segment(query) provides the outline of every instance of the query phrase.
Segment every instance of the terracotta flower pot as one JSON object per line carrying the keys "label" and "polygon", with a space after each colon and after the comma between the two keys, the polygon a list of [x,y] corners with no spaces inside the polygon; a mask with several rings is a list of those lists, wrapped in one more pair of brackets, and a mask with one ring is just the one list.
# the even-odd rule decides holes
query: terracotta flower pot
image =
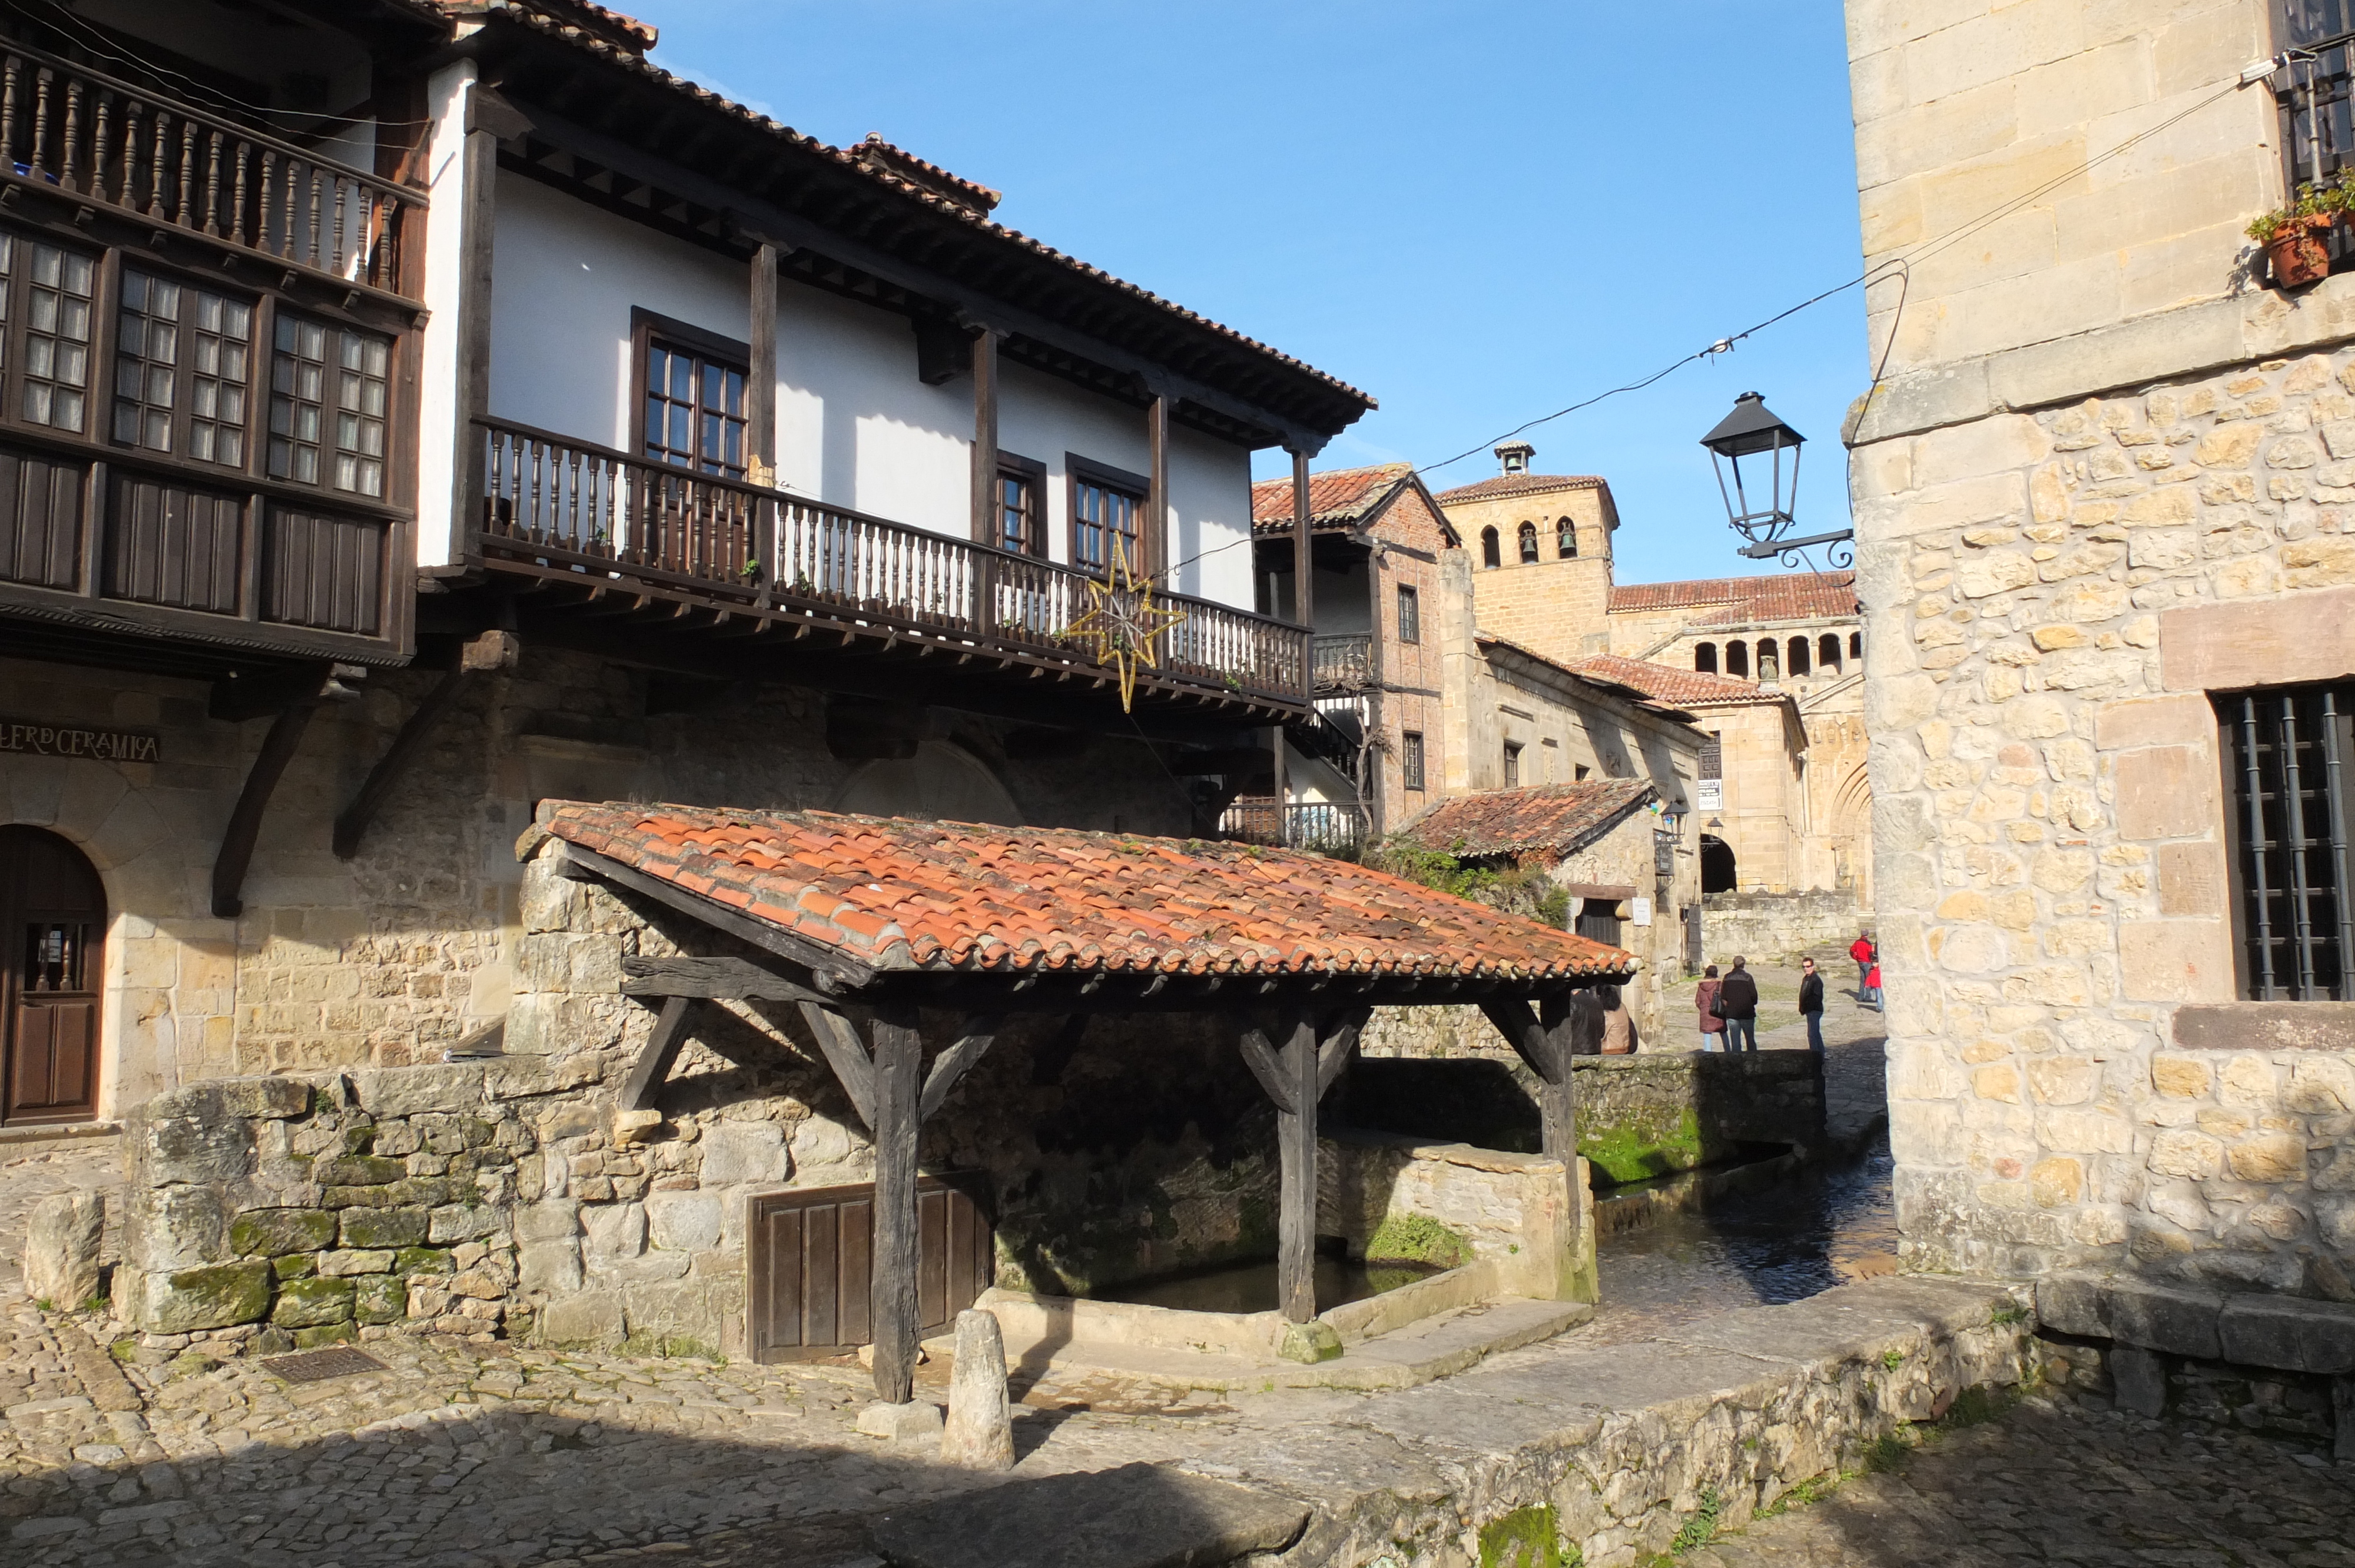
{"label": "terracotta flower pot", "polygon": [[2275,285],[2286,289],[2301,288],[2320,281],[2329,270],[2329,258],[2319,236],[2338,220],[2333,215],[2316,215],[2286,222],[2265,245],[2268,265]]}

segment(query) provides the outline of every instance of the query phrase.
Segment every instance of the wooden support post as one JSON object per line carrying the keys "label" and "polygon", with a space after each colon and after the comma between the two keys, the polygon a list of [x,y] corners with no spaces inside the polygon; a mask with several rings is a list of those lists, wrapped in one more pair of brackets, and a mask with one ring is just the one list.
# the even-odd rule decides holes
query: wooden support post
{"label": "wooden support post", "polygon": [[469,90],[468,120],[461,156],[461,199],[448,219],[458,224],[459,281],[456,331],[457,364],[453,434],[456,444],[453,502],[453,534],[464,541],[485,527],[485,463],[473,422],[490,412],[490,354],[499,133],[517,116],[492,90],[478,81]]}
{"label": "wooden support post", "polygon": [[1576,1153],[1575,1090],[1572,1069],[1571,1034],[1574,1015],[1568,992],[1544,998],[1545,1015],[1542,1022],[1525,1001],[1515,1000],[1483,1003],[1483,1012],[1541,1081],[1540,1113],[1543,1153],[1569,1163]]}
{"label": "wooden support post", "polygon": [[777,482],[778,451],[776,426],[777,362],[778,246],[765,240],[757,246],[750,266],[750,362],[746,391],[747,480],[755,485],[773,486]]}
{"label": "wooden support post", "polygon": [[1148,488],[1144,524],[1139,542],[1140,560],[1131,565],[1138,577],[1155,577],[1172,557],[1167,546],[1170,500],[1168,461],[1170,397],[1156,390],[1147,408]]}
{"label": "wooden support post", "polygon": [[[1324,1082],[1316,1020],[1306,1013],[1281,1017],[1276,1027],[1280,1047],[1255,1026],[1243,1031],[1239,1043],[1246,1062],[1276,1107],[1280,1172],[1278,1258],[1278,1307],[1288,1321],[1305,1323],[1316,1316],[1314,1271],[1316,1212],[1317,1103]],[[1352,1026],[1337,1054],[1335,1069],[1357,1033]]]}
{"label": "wooden support post", "polygon": [[513,633],[492,630],[463,645],[457,662],[419,705],[333,827],[332,848],[338,859],[353,859],[366,832],[400,778],[422,751],[446,711],[454,705],[469,677],[491,670],[514,668],[520,648]]}
{"label": "wooden support post", "polygon": [[975,543],[997,545],[996,493],[999,460],[998,439],[997,334],[985,328],[974,337],[971,360],[974,381],[975,431],[971,453],[971,534]]}
{"label": "wooden support post", "polygon": [[1280,725],[1270,728],[1269,732],[1273,773],[1272,789],[1274,805],[1274,842],[1279,845],[1289,845],[1288,788],[1285,732]]}
{"label": "wooden support post", "polygon": [[661,1085],[687,1036],[687,1025],[693,1003],[687,997],[674,996],[665,999],[652,1032],[632,1068],[618,1097],[617,1107],[627,1112],[649,1108],[657,1096]]}
{"label": "wooden support post", "polygon": [[[1293,471],[1293,536],[1294,540],[1295,624],[1313,630],[1315,623],[1312,547],[1313,514],[1310,498],[1309,454],[1303,449],[1291,450]],[[1313,648],[1309,670],[1305,673],[1312,693],[1314,688]]]}
{"label": "wooden support post", "polygon": [[916,1009],[902,1003],[879,1008],[873,1022],[873,1131],[876,1163],[870,1312],[873,1349],[873,1383],[878,1400],[899,1405],[911,1401],[917,1344],[917,1295],[918,1238],[917,1198],[921,1047]]}

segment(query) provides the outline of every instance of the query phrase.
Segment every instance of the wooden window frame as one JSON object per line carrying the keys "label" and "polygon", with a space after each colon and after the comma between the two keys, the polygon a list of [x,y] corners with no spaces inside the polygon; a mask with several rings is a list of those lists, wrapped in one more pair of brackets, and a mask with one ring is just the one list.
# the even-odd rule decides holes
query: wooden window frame
{"label": "wooden window frame", "polygon": [[1507,789],[1519,788],[1521,784],[1521,759],[1525,747],[1521,742],[1506,741],[1502,745],[1503,787]]}
{"label": "wooden window frame", "polygon": [[[268,340],[260,347],[265,372],[259,388],[259,432],[248,442],[253,452],[252,471],[268,481],[325,498],[336,504],[345,498],[366,504],[387,505],[395,493],[402,454],[400,427],[400,335],[297,306],[267,312]],[[327,337],[321,400],[322,426],[318,440],[321,476],[313,480],[270,472],[269,447],[274,434],[269,411],[280,395],[276,384],[280,328],[289,323],[317,325]],[[385,347],[385,403],[380,418],[385,429],[383,450],[376,458],[383,471],[383,484],[377,493],[337,486],[332,477],[336,458],[344,452],[331,429],[342,409],[337,395],[346,374],[339,351],[346,333],[359,333],[382,340]],[[201,464],[184,458],[193,467],[211,467],[223,475],[237,471],[218,464]],[[157,455],[142,449],[121,448],[138,451],[143,461]],[[111,332],[108,345],[111,364],[114,346]],[[257,327],[263,322],[262,313],[257,312]]]}
{"label": "wooden window frame", "polygon": [[[103,441],[141,461],[174,460],[216,471],[223,477],[245,475],[254,470],[256,444],[266,436],[266,410],[277,314],[269,297],[140,259],[135,264],[117,264],[112,270],[110,345]],[[174,400],[168,417],[170,449],[160,452],[135,438],[124,439],[115,426],[123,350],[122,333],[128,270],[140,272],[150,286],[162,282],[182,291],[183,301],[176,323],[180,341],[172,372]],[[194,393],[198,374],[192,356],[197,330],[191,318],[195,298],[205,292],[244,306],[250,312],[244,345],[248,360],[242,385],[245,416],[236,422],[216,418],[205,421],[224,430],[236,429],[241,455],[236,462],[196,456],[189,450],[195,423]],[[137,407],[147,408],[143,392]],[[390,440],[386,460],[390,468]]]}
{"label": "wooden window frame", "polygon": [[[631,378],[627,392],[630,425],[634,438],[623,448],[639,460],[692,473],[714,473],[703,467],[671,464],[650,454],[645,423],[648,363],[655,341],[703,360],[721,363],[743,375],[746,391],[744,464],[741,471],[730,473],[724,462],[713,476],[744,482],[751,458],[749,417],[751,397],[751,344],[641,307],[633,307],[631,317]],[[692,433],[700,455],[699,428]]]}
{"label": "wooden window frame", "polygon": [[[1008,479],[1018,479],[1029,487],[1032,506],[1030,533],[1021,550],[1011,552],[1036,558],[1048,558],[1051,522],[1048,508],[1048,469],[1043,461],[1000,450],[996,455],[999,483]],[[1002,493],[993,494],[991,504],[992,537],[986,542],[999,549],[1006,549]]]}
{"label": "wooden window frame", "polygon": [[1093,574],[1103,567],[1083,558],[1081,553],[1080,491],[1084,484],[1130,496],[1136,503],[1136,558],[1130,562],[1132,571],[1141,577],[1156,574],[1160,564],[1151,557],[1155,549],[1154,535],[1147,514],[1152,492],[1150,478],[1067,451],[1065,455],[1066,537],[1070,564],[1074,569]]}
{"label": "wooden window frame", "polygon": [[1421,641],[1419,591],[1415,585],[1401,583],[1396,586],[1398,640],[1403,644],[1419,644]]}
{"label": "wooden window frame", "polygon": [[1402,789],[1416,792],[1426,792],[1425,772],[1426,765],[1425,737],[1423,731],[1401,731],[1401,762]]}

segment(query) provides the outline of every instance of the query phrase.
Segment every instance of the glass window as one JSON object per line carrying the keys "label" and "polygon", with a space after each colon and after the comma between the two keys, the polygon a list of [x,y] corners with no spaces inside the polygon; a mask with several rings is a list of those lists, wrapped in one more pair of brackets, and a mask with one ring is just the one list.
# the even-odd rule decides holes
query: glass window
{"label": "glass window", "polygon": [[1077,479],[1073,485],[1073,563],[1084,569],[1103,573],[1109,567],[1115,541],[1129,569],[1141,572],[1145,567],[1139,551],[1138,525],[1143,507],[1142,497],[1110,486]]}
{"label": "glass window", "polygon": [[114,391],[113,439],[119,442],[230,467],[243,466],[252,314],[250,303],[125,267],[123,277]]}
{"label": "glass window", "polygon": [[28,286],[26,305],[22,414],[28,422],[77,432],[84,429],[95,264],[88,257],[36,240],[25,242]]}
{"label": "glass window", "polygon": [[1505,743],[1503,754],[1504,788],[1515,788],[1519,785],[1521,777],[1520,759],[1523,748],[1519,743]]}
{"label": "glass window", "polygon": [[1398,637],[1402,643],[1417,643],[1420,640],[1419,617],[1419,593],[1416,588],[1407,585],[1400,585],[1397,589],[1398,615]]}
{"label": "glass window", "polygon": [[655,461],[740,479],[746,473],[745,368],[653,338],[647,344],[645,455]]}
{"label": "glass window", "polygon": [[1419,791],[1424,790],[1424,737],[1423,733],[1409,731],[1401,734],[1401,761],[1403,789]]}
{"label": "glass window", "polygon": [[2248,1000],[2355,1001],[2349,970],[2355,955],[2355,876],[2350,876],[2350,824],[2355,824],[2355,683],[2249,692],[2218,696],[2214,702],[2228,742],[2232,845],[2232,876],[2242,940],[2241,992]]}
{"label": "glass window", "polygon": [[270,476],[375,498],[384,496],[390,339],[378,334],[281,313],[275,326],[267,466]]}

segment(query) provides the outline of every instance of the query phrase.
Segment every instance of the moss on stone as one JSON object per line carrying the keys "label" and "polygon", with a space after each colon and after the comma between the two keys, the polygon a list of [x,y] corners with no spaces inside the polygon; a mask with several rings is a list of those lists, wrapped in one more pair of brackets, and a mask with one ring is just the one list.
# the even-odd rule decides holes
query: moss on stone
{"label": "moss on stone", "polygon": [[295,1349],[305,1350],[334,1343],[349,1343],[357,1340],[357,1335],[354,1323],[346,1321],[296,1330],[293,1335]]}
{"label": "moss on stone", "polygon": [[175,1272],[166,1278],[165,1289],[149,1301],[141,1327],[151,1333],[179,1333],[224,1327],[259,1319],[271,1309],[272,1271],[269,1263],[250,1262],[208,1266]]}
{"label": "moss on stone", "polygon": [[316,1256],[309,1255],[290,1255],[272,1259],[270,1265],[273,1277],[279,1281],[310,1277],[317,1272]]}
{"label": "moss on stone", "polygon": [[1606,1127],[1581,1139],[1578,1151],[1615,1185],[1698,1167],[1706,1160],[1697,1115],[1688,1107],[1673,1128],[1657,1129],[1620,1126]]}
{"label": "moss on stone", "polygon": [[454,1260],[450,1251],[422,1246],[406,1246],[397,1250],[393,1264],[393,1273],[400,1276],[454,1272]]}
{"label": "moss on stone", "polygon": [[382,1185],[400,1181],[409,1173],[404,1160],[369,1155],[346,1155],[336,1159],[322,1160],[315,1165],[315,1179],[325,1184],[346,1186]]}
{"label": "moss on stone", "polygon": [[389,1324],[405,1318],[407,1310],[407,1280],[397,1275],[368,1276],[357,1281],[353,1303],[353,1314],[357,1322],[368,1324]]}
{"label": "moss on stone", "polygon": [[351,1281],[346,1279],[314,1277],[286,1282],[280,1289],[270,1317],[276,1326],[292,1330],[308,1328],[348,1320],[352,1315],[355,1288]]}
{"label": "moss on stone", "polygon": [[1481,1528],[1478,1537],[1480,1568],[1576,1568],[1581,1554],[1563,1552],[1555,1510],[1549,1504],[1518,1510]]}
{"label": "moss on stone", "polygon": [[706,1342],[687,1337],[640,1332],[630,1335],[622,1346],[624,1354],[646,1359],[666,1358],[698,1359],[724,1364],[726,1358],[718,1349]]}
{"label": "moss on stone", "polygon": [[229,1224],[229,1240],[232,1250],[243,1255],[274,1257],[289,1254],[316,1251],[335,1245],[337,1217],[326,1210],[308,1208],[260,1209],[239,1214]]}
{"label": "moss on stone", "polygon": [[1387,1215],[1366,1244],[1365,1257],[1368,1263],[1417,1263],[1443,1269],[1461,1266],[1472,1260],[1473,1249],[1463,1236],[1433,1218],[1420,1214],[1393,1213]]}
{"label": "moss on stone", "polygon": [[344,1247],[357,1249],[411,1248],[427,1241],[431,1217],[424,1208],[399,1208],[395,1209],[349,1209],[341,1216],[341,1237]]}

